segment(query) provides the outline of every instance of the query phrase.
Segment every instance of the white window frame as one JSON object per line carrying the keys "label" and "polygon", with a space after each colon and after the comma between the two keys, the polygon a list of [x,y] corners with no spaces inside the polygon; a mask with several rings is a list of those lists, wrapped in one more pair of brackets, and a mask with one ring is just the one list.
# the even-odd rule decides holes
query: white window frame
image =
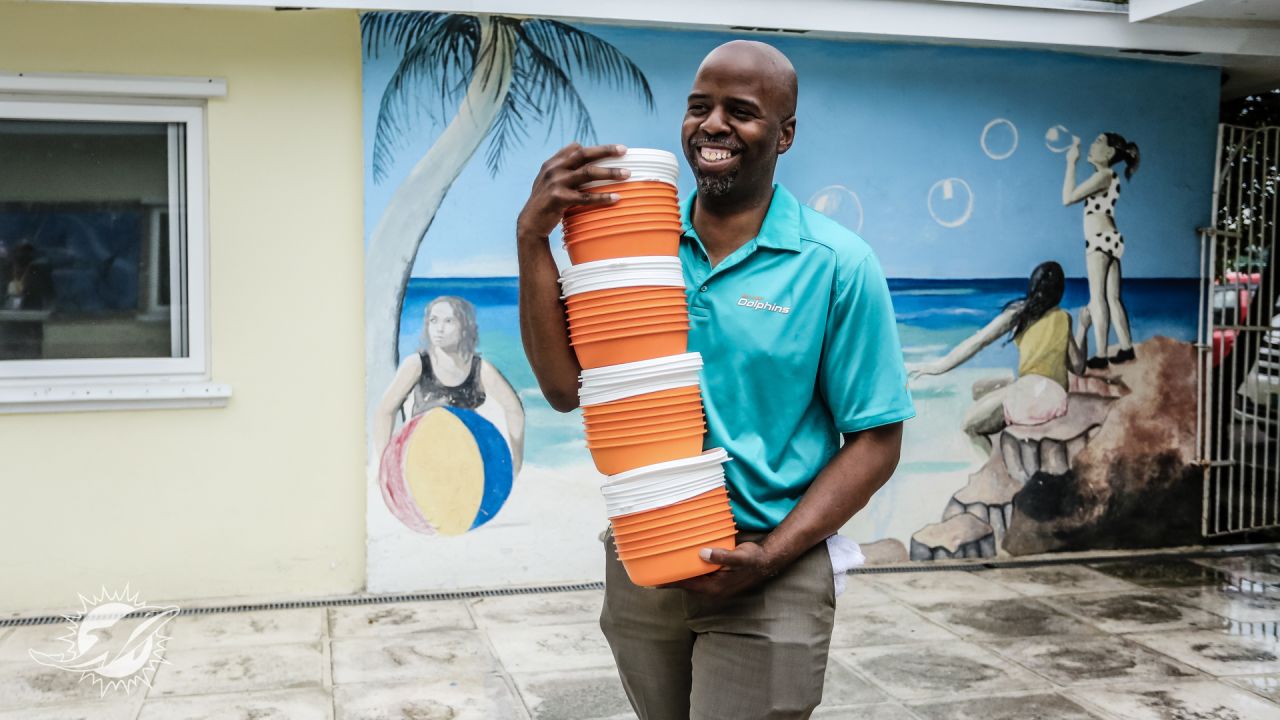
{"label": "white window frame", "polygon": [[[121,78],[98,76],[35,76],[27,74],[0,73],[0,119],[175,123],[185,127],[185,152],[175,154],[176,132],[170,131],[168,207],[183,204],[184,213],[169,213],[171,347],[179,351],[186,345],[183,357],[151,358],[97,358],[0,361],[0,413],[204,407],[226,406],[231,388],[211,382],[209,282],[208,263],[206,98],[225,95],[225,82],[208,78]],[[178,275],[185,266],[185,283]],[[155,308],[140,308],[143,314]]]}

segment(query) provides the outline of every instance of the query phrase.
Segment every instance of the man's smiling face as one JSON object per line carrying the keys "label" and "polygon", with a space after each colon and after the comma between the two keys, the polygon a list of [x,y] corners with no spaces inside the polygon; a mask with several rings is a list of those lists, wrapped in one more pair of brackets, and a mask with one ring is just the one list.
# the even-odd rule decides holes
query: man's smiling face
{"label": "man's smiling face", "polygon": [[709,200],[752,197],[771,184],[777,156],[789,148],[794,136],[794,74],[784,57],[777,59],[754,43],[730,43],[712,52],[699,68],[689,97],[682,127],[682,145],[698,185],[699,194]]}

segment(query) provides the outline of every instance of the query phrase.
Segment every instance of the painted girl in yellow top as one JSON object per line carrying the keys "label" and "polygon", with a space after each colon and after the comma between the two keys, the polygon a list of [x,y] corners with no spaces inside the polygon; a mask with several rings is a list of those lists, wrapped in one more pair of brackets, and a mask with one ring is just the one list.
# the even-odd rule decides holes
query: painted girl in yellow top
{"label": "painted girl in yellow top", "polygon": [[1068,402],[1068,373],[1081,373],[1084,368],[1084,335],[1073,337],[1071,315],[1059,307],[1065,288],[1064,272],[1058,263],[1050,261],[1037,266],[1030,277],[1027,295],[1007,304],[997,317],[941,359],[912,368],[910,377],[944,374],[967,361],[1004,334],[1017,346],[1019,354],[1018,375],[1015,380],[977,399],[964,416],[964,430],[985,459],[993,447],[989,438],[1009,424],[1030,425],[1043,424],[1066,413]]}

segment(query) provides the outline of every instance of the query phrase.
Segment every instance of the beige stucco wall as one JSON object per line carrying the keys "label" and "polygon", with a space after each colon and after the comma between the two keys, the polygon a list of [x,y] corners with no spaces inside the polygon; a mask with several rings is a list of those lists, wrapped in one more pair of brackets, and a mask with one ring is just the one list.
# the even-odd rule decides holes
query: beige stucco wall
{"label": "beige stucco wall", "polygon": [[359,29],[356,12],[201,9],[0,2],[0,71],[222,77],[228,82],[229,95],[208,104],[210,272],[213,382],[231,384],[235,394],[226,409],[0,415],[0,613],[54,609],[76,604],[76,594],[129,585],[147,601],[316,595],[358,591],[364,579],[364,475],[360,81]]}

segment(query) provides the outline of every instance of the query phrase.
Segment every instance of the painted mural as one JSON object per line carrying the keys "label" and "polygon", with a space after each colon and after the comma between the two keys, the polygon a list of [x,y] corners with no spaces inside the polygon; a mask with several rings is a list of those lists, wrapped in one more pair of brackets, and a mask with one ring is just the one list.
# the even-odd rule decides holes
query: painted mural
{"label": "painted mural", "polygon": [[[1198,475],[1193,472],[1197,236],[1209,210],[1217,95],[1216,70],[1021,50],[970,49],[778,38],[800,76],[797,144],[779,164],[778,179],[809,205],[859,233],[873,246],[888,274],[919,417],[908,423],[903,458],[895,477],[844,530],[875,562],[1181,543],[1199,519]],[[732,35],[439,14],[365,15],[366,295],[369,370],[368,583],[372,592],[595,580],[601,576],[599,534],[607,522],[577,413],[558,414],[543,400],[520,345],[513,224],[541,162],[568,141],[593,140],[676,150],[685,94],[701,56]],[[694,186],[684,168],[681,195]]]}

